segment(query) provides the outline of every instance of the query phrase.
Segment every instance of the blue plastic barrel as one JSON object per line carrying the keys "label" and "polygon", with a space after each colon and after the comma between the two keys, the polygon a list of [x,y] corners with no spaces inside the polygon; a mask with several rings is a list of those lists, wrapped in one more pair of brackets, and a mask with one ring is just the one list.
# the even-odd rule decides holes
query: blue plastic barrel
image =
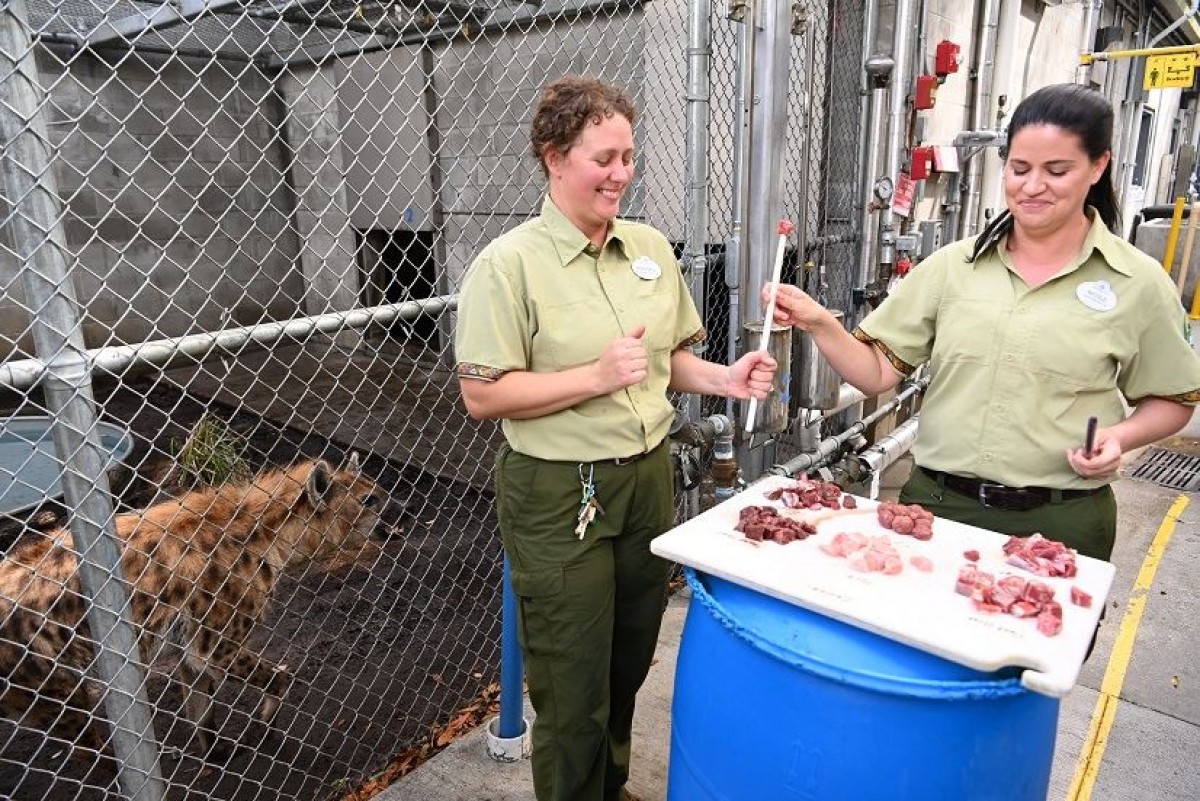
{"label": "blue plastic barrel", "polygon": [[1060,701],[1023,689],[1017,669],[982,673],[732,583],[687,570],[693,594],[679,652],[674,691],[668,800],[678,801],[1046,801]]}

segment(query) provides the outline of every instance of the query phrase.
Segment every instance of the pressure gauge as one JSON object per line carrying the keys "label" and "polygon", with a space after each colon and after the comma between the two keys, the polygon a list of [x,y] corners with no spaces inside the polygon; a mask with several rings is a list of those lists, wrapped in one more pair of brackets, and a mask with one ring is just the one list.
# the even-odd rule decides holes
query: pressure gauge
{"label": "pressure gauge", "polygon": [[885,201],[891,198],[894,188],[893,182],[890,177],[884,176],[878,178],[874,184],[874,193],[880,199]]}

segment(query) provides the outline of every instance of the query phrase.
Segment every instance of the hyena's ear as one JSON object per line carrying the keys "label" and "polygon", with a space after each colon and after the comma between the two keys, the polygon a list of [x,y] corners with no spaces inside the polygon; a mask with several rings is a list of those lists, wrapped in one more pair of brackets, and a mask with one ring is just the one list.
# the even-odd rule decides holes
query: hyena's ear
{"label": "hyena's ear", "polygon": [[359,453],[356,451],[352,451],[349,458],[347,469],[356,474],[361,472],[359,457]]}
{"label": "hyena's ear", "polygon": [[305,491],[311,505],[315,508],[322,508],[329,495],[333,484],[330,466],[323,460],[316,460],[313,465],[305,484]]}

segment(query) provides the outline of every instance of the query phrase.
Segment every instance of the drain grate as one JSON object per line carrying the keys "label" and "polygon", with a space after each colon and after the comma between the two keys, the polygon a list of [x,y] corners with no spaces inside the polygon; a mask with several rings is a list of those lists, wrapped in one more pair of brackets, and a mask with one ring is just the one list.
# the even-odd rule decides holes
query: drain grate
{"label": "drain grate", "polygon": [[1127,477],[1154,483],[1167,488],[1183,491],[1200,491],[1200,456],[1188,455],[1157,447],[1151,446],[1136,461]]}

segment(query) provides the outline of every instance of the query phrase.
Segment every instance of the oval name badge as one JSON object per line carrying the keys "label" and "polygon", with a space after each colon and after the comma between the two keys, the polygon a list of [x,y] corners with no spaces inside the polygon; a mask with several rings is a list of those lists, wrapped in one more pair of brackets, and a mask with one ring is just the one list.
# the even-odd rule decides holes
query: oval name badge
{"label": "oval name badge", "polygon": [[651,258],[644,256],[638,256],[632,263],[631,268],[634,274],[644,280],[654,280],[658,278],[662,275],[662,268]]}
{"label": "oval name badge", "polygon": [[1113,310],[1117,304],[1117,298],[1108,281],[1097,281],[1080,283],[1076,290],[1077,297],[1084,305],[1093,310],[1101,312],[1107,312]]}

